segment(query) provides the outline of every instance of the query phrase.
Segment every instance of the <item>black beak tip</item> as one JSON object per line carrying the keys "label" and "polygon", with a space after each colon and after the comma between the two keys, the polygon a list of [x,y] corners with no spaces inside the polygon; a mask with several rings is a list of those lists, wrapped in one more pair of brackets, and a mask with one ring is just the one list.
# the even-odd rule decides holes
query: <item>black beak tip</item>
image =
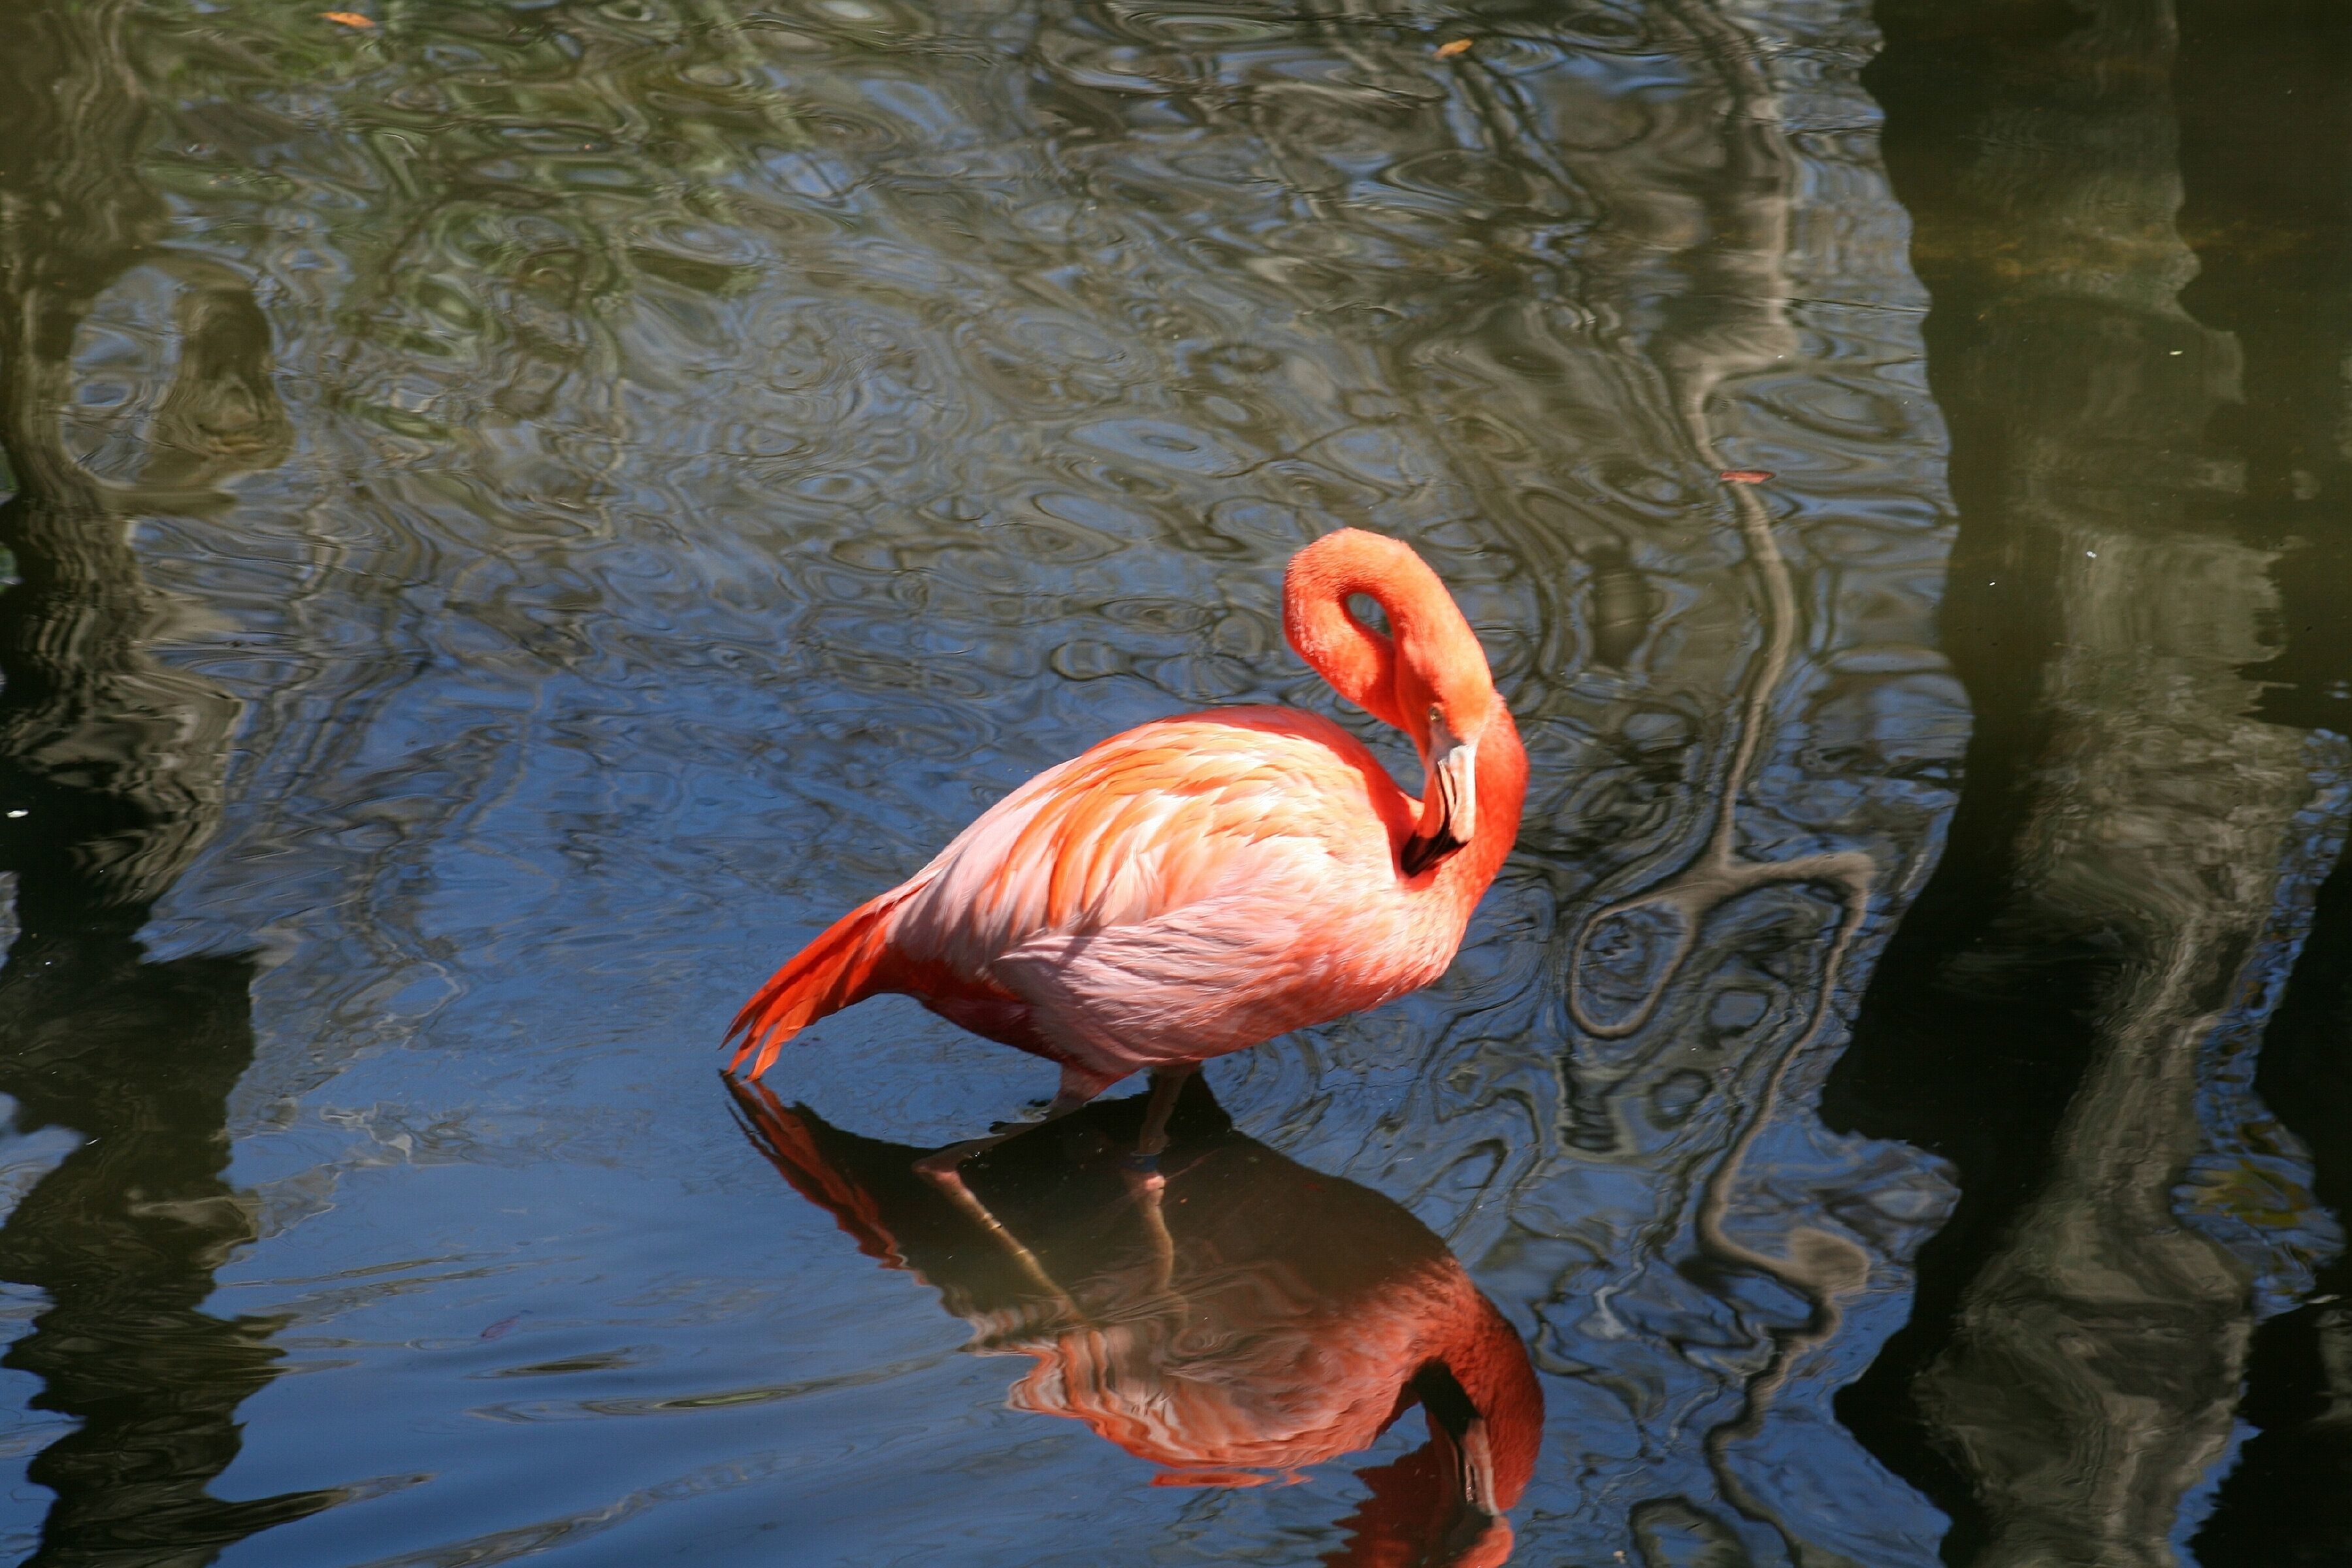
{"label": "black beak tip", "polygon": [[1409,837],[1399,852],[1399,866],[1408,878],[1416,877],[1433,868],[1462,847],[1462,843],[1443,828],[1433,837]]}

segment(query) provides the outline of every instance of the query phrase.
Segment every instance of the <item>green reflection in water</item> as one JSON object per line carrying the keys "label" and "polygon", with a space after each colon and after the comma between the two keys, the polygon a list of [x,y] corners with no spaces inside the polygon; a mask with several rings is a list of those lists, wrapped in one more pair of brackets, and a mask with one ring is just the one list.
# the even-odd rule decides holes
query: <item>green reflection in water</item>
{"label": "green reflection in water", "polygon": [[[1936,299],[1927,335],[1933,384],[1952,426],[1952,486],[1962,514],[1945,637],[1980,716],[1948,855],[1882,968],[1832,1098],[1833,1114],[1946,1149],[1962,1163],[1964,1204],[1924,1257],[1919,1310],[1841,1410],[1956,1517],[1943,1553],[1950,1563],[2178,1563],[2229,1464],[2254,1325],[2310,1292],[2342,1234],[2313,1193],[2301,1108],[2255,1098],[2257,1054],[2282,995],[2340,985],[2335,942],[2313,942],[2314,890],[2341,857],[2347,804],[2345,716],[2316,698],[2352,661],[2342,615],[2281,616],[2340,522],[2307,502],[2346,489],[2345,455],[2318,393],[2343,348],[2340,259],[2315,267],[2315,237],[2338,230],[2347,170],[2336,84],[2305,100],[2245,90],[2251,62],[2342,55],[2345,23],[2294,5],[2176,11],[2166,0],[2106,0],[2086,6],[1881,6],[1890,46],[1869,77],[1887,108],[1889,166],[1917,225],[1914,256]],[[2210,1562],[2289,1560],[2325,1512],[2314,1500],[2217,1542]],[[2285,300],[2306,319],[2282,332]]]}

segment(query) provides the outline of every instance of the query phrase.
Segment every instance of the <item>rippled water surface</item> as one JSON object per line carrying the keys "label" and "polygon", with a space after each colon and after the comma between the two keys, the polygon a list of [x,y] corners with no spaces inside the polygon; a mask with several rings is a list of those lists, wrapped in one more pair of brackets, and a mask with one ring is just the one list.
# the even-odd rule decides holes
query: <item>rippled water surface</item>
{"label": "rippled water surface", "polygon": [[[381,0],[351,14],[263,0],[26,0],[0,68],[0,1087],[15,1106],[0,1154],[0,1539],[39,1564],[939,1563],[1641,1564],[1647,1568],[2339,1564],[2352,1554],[2352,1287],[2336,1215],[2352,1197],[2352,873],[2336,873],[2351,803],[2352,14],[2297,0],[1620,0],[1389,8],[1115,0]],[[1045,1099],[1053,1070],[889,997],[825,1021],[754,1091],[721,1083],[718,1034],[773,964],[1034,772],[1129,724],[1203,705],[1278,700],[1340,718],[1418,786],[1412,754],[1304,669],[1279,629],[1283,563],[1342,524],[1412,541],[1474,621],[1533,759],[1523,833],[1445,980],[1400,1003],[1216,1061],[1177,1109],[1162,1247],[1121,1164],[1141,1104],[1116,1098],[972,1167],[999,1237],[912,1175],[912,1162]],[[1498,1527],[1449,1492],[1465,1411],[1523,1491]],[[1274,1412],[1346,1441],[1258,1442]]]}

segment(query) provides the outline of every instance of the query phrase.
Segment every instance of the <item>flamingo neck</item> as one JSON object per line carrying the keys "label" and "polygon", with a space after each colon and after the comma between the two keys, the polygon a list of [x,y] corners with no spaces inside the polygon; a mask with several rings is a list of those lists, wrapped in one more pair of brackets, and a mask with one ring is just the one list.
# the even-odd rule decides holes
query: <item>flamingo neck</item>
{"label": "flamingo neck", "polygon": [[[1342,529],[1316,540],[1292,558],[1285,582],[1285,629],[1293,648],[1344,698],[1412,737],[1425,760],[1429,757],[1429,704],[1436,699],[1477,714],[1479,820],[1472,841],[1452,857],[1431,888],[1475,904],[1515,844],[1527,779],[1527,758],[1507,709],[1493,689],[1490,669],[1475,634],[1435,573],[1405,542],[1357,530]],[[1364,624],[1349,603],[1358,594],[1380,605],[1394,637]]]}
{"label": "flamingo neck", "polygon": [[[1400,709],[1400,656],[1422,669],[1451,668],[1487,678],[1486,662],[1477,639],[1441,581],[1410,547],[1395,539],[1344,528],[1317,540],[1292,558],[1285,581],[1285,630],[1295,650],[1343,697],[1385,722],[1424,741],[1425,722]],[[1394,638],[1363,623],[1348,604],[1358,594],[1381,605]]]}
{"label": "flamingo neck", "polygon": [[1380,604],[1394,627],[1397,615],[1391,604],[1397,573],[1386,552],[1366,547],[1375,537],[1344,530],[1317,541],[1293,559],[1285,579],[1285,633],[1294,648],[1340,696],[1392,727],[1404,728],[1395,700],[1396,647],[1391,638],[1360,620],[1348,601],[1359,593]]}
{"label": "flamingo neck", "polygon": [[1460,1283],[1465,1298],[1455,1317],[1454,1329],[1437,1356],[1485,1423],[1492,1460],[1495,1500],[1499,1509],[1509,1509],[1519,1500],[1534,1472],[1544,1430],[1543,1394],[1524,1344],[1512,1324],[1465,1276]]}
{"label": "flamingo neck", "polygon": [[1441,870],[1440,884],[1446,881],[1445,870],[1457,864],[1454,875],[1473,890],[1472,902],[1488,887],[1517,843],[1528,775],[1528,765],[1524,747],[1509,711],[1499,704],[1487,731],[1478,743],[1477,784],[1480,804],[1478,826],[1474,838]]}

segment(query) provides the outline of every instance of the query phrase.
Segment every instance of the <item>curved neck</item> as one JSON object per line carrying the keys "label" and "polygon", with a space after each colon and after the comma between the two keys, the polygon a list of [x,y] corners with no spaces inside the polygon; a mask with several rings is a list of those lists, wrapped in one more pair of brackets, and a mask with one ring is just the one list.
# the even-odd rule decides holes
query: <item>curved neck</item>
{"label": "curved neck", "polygon": [[1361,622],[1348,602],[1360,593],[1380,604],[1393,628],[1399,622],[1389,599],[1392,562],[1380,558],[1387,553],[1352,546],[1349,530],[1321,539],[1294,558],[1285,577],[1285,634],[1297,654],[1344,698],[1391,727],[1405,728],[1394,697],[1396,650],[1391,638]]}
{"label": "curved neck", "polygon": [[[1292,646],[1340,695],[1412,738],[1426,767],[1433,765],[1433,723],[1442,719],[1460,742],[1475,742],[1477,819],[1468,842],[1447,857],[1424,891],[1462,902],[1465,915],[1492,879],[1516,840],[1527,779],[1527,758],[1476,636],[1435,573],[1405,542],[1360,531],[1344,528],[1318,539],[1294,555],[1285,578],[1285,628]],[[1349,605],[1357,594],[1381,605],[1394,637],[1367,626]],[[1419,814],[1425,832],[1437,826],[1441,812],[1433,776]]]}
{"label": "curved neck", "polygon": [[1455,1331],[1437,1357],[1484,1423],[1496,1505],[1507,1510],[1517,1501],[1534,1473],[1543,1435],[1544,1404],[1541,1389],[1522,1339],[1498,1309],[1464,1276],[1461,1285],[1468,1298],[1455,1321]]}
{"label": "curved neck", "polygon": [[[1424,716],[1405,710],[1399,687],[1401,658],[1419,669],[1475,670],[1483,682],[1487,668],[1482,647],[1441,580],[1409,546],[1394,539],[1344,528],[1316,540],[1292,558],[1285,580],[1285,631],[1295,650],[1344,697],[1375,717],[1424,742]],[[1385,636],[1357,618],[1348,601],[1360,594],[1379,605],[1394,636]]]}

